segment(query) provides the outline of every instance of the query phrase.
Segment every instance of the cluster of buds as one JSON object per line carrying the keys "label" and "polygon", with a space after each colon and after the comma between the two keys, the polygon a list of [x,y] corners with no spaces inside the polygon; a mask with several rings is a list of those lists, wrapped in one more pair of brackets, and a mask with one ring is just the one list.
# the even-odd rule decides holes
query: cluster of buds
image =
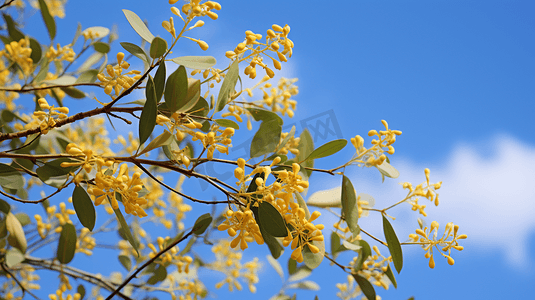
{"label": "cluster of buds", "polygon": [[[69,113],[69,109],[66,107],[58,107],[50,106],[44,98],[38,99],[38,103],[42,111],[36,111],[32,114],[38,119],[40,129],[42,134],[46,134],[51,128],[55,127],[57,119],[62,119],[67,118],[67,114]],[[43,111],[48,109],[48,112]]]}
{"label": "cluster of buds", "polygon": [[[212,20],[216,20],[218,17],[217,13],[213,12],[213,10],[221,10],[221,5],[214,1],[207,1],[200,4],[201,0],[191,0],[182,6],[181,11],[185,14],[187,19],[190,20],[196,17],[209,16]],[[175,14],[180,16],[180,13],[177,8],[173,7],[172,9]],[[169,3],[174,5],[178,0],[170,0]]]}
{"label": "cluster of buds", "polygon": [[372,147],[368,148],[364,147],[364,139],[359,135],[356,136],[350,139],[356,150],[356,155],[352,160],[353,162],[362,163],[368,167],[381,165],[386,159],[386,155],[383,153],[394,154],[395,150],[392,145],[396,140],[396,136],[403,134],[398,130],[392,130],[388,128],[388,123],[384,120],[381,121],[385,128],[385,129],[378,132],[375,130],[371,130],[367,133],[369,137],[376,136],[378,138],[371,141]]}
{"label": "cluster of buds", "polygon": [[[225,74],[224,72],[223,74],[221,69],[213,68],[208,68],[203,71],[201,70],[197,70],[197,69],[192,71],[191,74],[193,76],[197,74],[202,72],[202,76],[204,79],[208,79],[209,82],[210,80],[209,88],[213,88],[215,85],[213,81],[217,82],[215,83],[220,83],[222,78],[224,78]],[[205,99],[206,97],[208,95],[205,95]]]}
{"label": "cluster of buds", "polygon": [[[128,72],[124,74],[122,72],[130,67],[129,63],[123,60],[125,55],[121,51],[117,55],[117,65],[114,67],[110,65],[107,65],[106,70],[108,76],[105,75],[104,72],[97,75],[97,78],[101,81],[100,85],[104,87],[104,92],[109,95],[115,90],[115,97],[119,96],[123,90],[130,88],[137,80],[141,78],[140,71],[134,70]],[[132,77],[126,76],[128,75],[135,75]]]}
{"label": "cluster of buds", "polygon": [[212,160],[214,152],[216,149],[221,153],[228,154],[228,149],[231,145],[232,141],[230,138],[234,135],[235,131],[234,128],[227,127],[223,130],[219,129],[219,125],[212,125],[211,130],[206,134],[202,132],[197,131],[192,138],[193,141],[200,140],[204,147],[207,151],[207,156],[208,160]]}
{"label": "cluster of buds", "polygon": [[[245,32],[246,36],[244,42],[238,44],[233,51],[228,51],[224,54],[230,59],[248,60],[249,64],[244,70],[244,74],[249,76],[253,80],[256,76],[256,65],[262,67],[270,78],[274,78],[274,72],[263,61],[262,54],[266,54],[267,57],[271,58],[275,69],[280,70],[281,68],[281,62],[286,62],[287,58],[286,55],[291,58],[294,44],[288,37],[291,28],[287,25],[283,27],[273,24],[272,29],[268,29],[265,43],[259,42],[262,38],[262,34],[256,34],[249,30]],[[268,51],[274,52],[277,54],[277,58],[273,58],[266,53]],[[246,55],[246,51],[250,51],[250,53]]]}
{"label": "cluster of buds", "polygon": [[96,244],[94,236],[93,238],[89,229],[85,227],[84,226],[81,230],[80,236],[77,238],[76,243],[76,252],[80,252],[85,254],[89,256],[93,254],[92,250],[95,248]]}
{"label": "cluster of buds", "polygon": [[299,151],[298,146],[300,141],[300,137],[291,136],[288,140],[284,145],[280,144],[285,140],[283,139],[287,138],[289,133],[283,132],[282,134],[281,132],[281,137],[278,148],[277,154],[286,155],[288,155],[288,153],[292,153],[293,155],[298,156],[299,155]]}
{"label": "cluster of buds", "polygon": [[56,47],[58,48],[56,49],[55,50],[53,46],[51,46],[46,54],[47,59],[48,58],[49,62],[56,61],[62,61],[64,60],[70,62],[74,61],[75,56],[75,52],[73,50],[70,45],[68,45],[61,47],[59,43],[58,43]]}
{"label": "cluster of buds", "polygon": [[418,203],[419,197],[423,197],[427,199],[435,204],[437,207],[439,203],[439,194],[435,191],[441,188],[442,182],[431,184],[429,179],[430,171],[427,167],[424,171],[426,178],[426,182],[420,184],[413,188],[412,183],[406,182],[402,184],[404,189],[408,189],[409,192],[406,198],[408,203],[412,205],[412,210],[414,211],[418,210],[424,217],[428,215],[424,212],[426,205],[422,205]]}
{"label": "cluster of buds", "polygon": [[[179,273],[183,272],[188,273],[189,271],[189,267],[193,260],[190,256],[184,256],[178,255],[179,251],[178,247],[175,246],[160,256],[156,263],[163,265],[173,264],[176,265]],[[155,257],[158,253],[162,251],[167,247],[166,244],[172,241],[168,236],[166,239],[159,237],[157,239],[158,249],[150,242],[147,246],[153,251],[148,255],[151,259]]]}
{"label": "cluster of buds", "polygon": [[296,202],[290,202],[289,209],[280,201],[277,202],[278,206],[283,212],[287,212],[283,216],[287,223],[292,226],[292,229],[282,242],[285,247],[291,244],[292,253],[290,257],[300,263],[303,262],[303,257],[302,252],[306,245],[312,253],[317,253],[321,250],[313,244],[314,240],[320,242],[324,240],[324,237],[321,230],[324,230],[324,224],[319,224],[315,225],[311,223],[318,218],[322,214],[315,210],[307,220],[306,213],[304,209],[300,207]]}
{"label": "cluster of buds", "polygon": [[419,243],[426,252],[425,257],[429,259],[429,267],[434,269],[435,265],[433,254],[433,248],[436,248],[439,253],[444,257],[447,258],[448,264],[453,265],[455,261],[451,256],[451,249],[461,251],[465,248],[458,245],[458,240],[464,239],[468,238],[466,234],[458,235],[459,226],[450,222],[446,224],[445,231],[442,237],[437,240],[439,224],[435,221],[433,221],[430,228],[424,227],[419,221],[420,229],[416,229],[416,233],[410,234],[409,237],[414,243]]}
{"label": "cluster of buds", "polygon": [[357,265],[358,257],[355,257],[350,263],[351,268],[352,266],[353,271],[360,275],[364,277],[374,285],[382,287],[387,291],[390,283],[390,281],[385,273],[387,271],[389,262],[392,262],[392,256],[386,257],[381,254],[377,246],[373,245],[373,250],[376,254],[368,256],[365,262],[362,263],[362,267],[358,270],[354,270]]}
{"label": "cluster of buds", "polygon": [[28,39],[22,39],[18,41],[13,41],[5,45],[5,49],[0,52],[0,56],[4,56],[10,61],[17,64],[21,68],[23,72],[20,77],[22,78],[23,75],[28,75],[32,73],[34,68],[33,61],[31,57],[32,50]]}
{"label": "cluster of buds", "polygon": [[268,109],[274,112],[280,112],[283,116],[287,115],[291,118],[293,117],[296,107],[297,101],[290,98],[298,94],[298,88],[294,84],[297,80],[297,78],[289,79],[285,78],[281,78],[278,83],[277,87],[272,87],[270,90],[271,94],[269,94],[265,91],[264,87],[272,86],[269,84],[264,85],[266,86],[260,88],[263,92],[262,106],[264,106]]}
{"label": "cluster of buds", "polygon": [[106,200],[110,201],[113,209],[118,209],[119,207],[117,198],[119,197],[125,208],[125,213],[135,215],[139,217],[144,217],[148,215],[141,206],[147,203],[147,200],[138,194],[143,188],[143,183],[140,178],[141,172],[135,172],[130,178],[128,171],[128,165],[124,162],[120,167],[117,177],[112,177],[116,170],[114,169],[100,169],[96,174],[94,187],[88,188],[88,193],[93,195],[97,198],[93,201],[97,206],[101,204]]}

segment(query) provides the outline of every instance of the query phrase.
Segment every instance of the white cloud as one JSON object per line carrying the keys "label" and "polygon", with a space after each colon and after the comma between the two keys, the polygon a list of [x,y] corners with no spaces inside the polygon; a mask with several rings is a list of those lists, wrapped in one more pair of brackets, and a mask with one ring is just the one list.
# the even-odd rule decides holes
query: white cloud
{"label": "white cloud", "polygon": [[[428,201],[426,210],[428,217],[424,218],[428,224],[437,219],[442,229],[448,221],[460,226],[460,233],[468,234],[468,239],[460,243],[465,246],[464,255],[475,255],[500,251],[515,268],[527,267],[529,260],[529,240],[535,231],[535,148],[511,137],[502,135],[494,137],[484,144],[461,144],[454,147],[452,154],[443,161],[432,165],[427,165],[398,158],[394,160],[394,164],[401,174],[399,178],[387,180],[382,184],[377,170],[352,168],[346,173],[351,179],[357,191],[372,194],[376,200],[376,208],[384,208],[407,195],[397,183],[408,181],[418,185],[426,179],[423,171],[426,167],[431,169],[431,182],[444,181],[440,193],[440,204],[437,208]],[[407,203],[388,212],[398,218],[393,224],[401,241],[416,229],[416,219],[419,215],[411,210]],[[361,219],[360,224],[379,237],[383,237],[380,219],[372,214],[369,218]],[[326,182],[325,188],[333,187],[340,184],[338,180]],[[416,249],[408,249],[407,253],[417,253],[423,255],[423,251]]]}

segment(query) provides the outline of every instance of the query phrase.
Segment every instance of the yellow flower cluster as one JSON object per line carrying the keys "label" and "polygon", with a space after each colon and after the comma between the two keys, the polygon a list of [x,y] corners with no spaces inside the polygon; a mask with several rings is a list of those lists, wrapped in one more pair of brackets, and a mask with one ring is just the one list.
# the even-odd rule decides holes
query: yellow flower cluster
{"label": "yellow flower cluster", "polygon": [[58,43],[56,47],[58,49],[54,49],[53,45],[52,47],[51,45],[48,51],[47,50],[46,57],[48,58],[49,62],[56,61],[66,61],[70,62],[74,61],[75,56],[75,52],[73,50],[70,45],[68,45],[61,47],[59,43]]}
{"label": "yellow flower cluster", "polygon": [[57,227],[53,230],[58,233],[62,231],[62,226],[68,223],[68,224],[72,224],[72,222],[70,219],[70,215],[74,215],[77,213],[72,209],[67,209],[66,206],[65,202],[61,202],[59,205],[60,209],[60,212],[55,212],[56,210],[56,206],[51,206],[47,208],[47,213],[51,215],[53,214],[58,221],[58,227]]}
{"label": "yellow flower cluster", "polygon": [[455,261],[451,256],[451,248],[461,251],[465,248],[458,245],[458,240],[464,239],[468,238],[466,234],[457,235],[459,226],[450,222],[446,224],[445,231],[442,237],[437,240],[439,224],[435,220],[431,224],[430,228],[427,227],[416,229],[416,233],[410,234],[409,238],[414,242],[422,245],[422,247],[426,252],[425,257],[429,259],[429,267],[434,268],[435,264],[433,256],[433,248],[436,248],[439,253],[444,257],[447,258],[448,264],[453,265]]}
{"label": "yellow flower cluster", "polygon": [[[169,264],[174,264],[177,268],[179,273],[189,273],[189,268],[193,260],[190,256],[184,256],[178,255],[179,251],[179,247],[175,246],[168,251],[161,255],[158,260],[154,261],[157,263],[165,266]],[[166,248],[165,242],[166,244],[172,240],[168,237],[165,238],[159,237],[157,238],[158,250],[152,243],[148,243],[148,247],[153,252],[149,253],[149,258],[155,257],[158,253]]]}
{"label": "yellow flower cluster", "polygon": [[139,197],[138,192],[142,190],[143,184],[140,178],[141,172],[135,172],[130,178],[128,170],[128,165],[124,162],[120,167],[117,177],[112,176],[116,172],[115,168],[111,168],[103,169],[98,159],[97,162],[98,170],[96,174],[94,187],[88,188],[88,193],[95,196],[94,204],[98,206],[108,199],[113,209],[118,209],[119,207],[117,198],[120,197],[120,199],[125,208],[125,213],[135,215],[139,217],[144,217],[148,215],[141,206],[147,203],[146,199],[142,197]]}
{"label": "yellow flower cluster", "polygon": [[[288,37],[291,28],[287,25],[283,27],[273,24],[272,29],[268,29],[265,43],[259,42],[262,38],[262,34],[256,34],[249,30],[245,32],[246,36],[244,42],[238,44],[233,51],[227,51],[225,54],[228,59],[238,59],[241,61],[248,61],[249,65],[244,70],[244,74],[247,75],[253,80],[256,76],[256,65],[262,67],[270,78],[274,78],[274,72],[263,61],[262,53],[271,59],[275,69],[280,70],[281,68],[281,62],[286,62],[287,60],[286,55],[291,58],[294,44]],[[267,50],[277,54],[277,58],[272,57],[267,54]],[[247,50],[251,53],[246,54]]]}
{"label": "yellow flower cluster", "polygon": [[[66,93],[60,88],[48,88],[46,89],[38,90],[35,92],[38,97],[43,98],[47,96],[47,95],[54,96],[53,94],[56,94],[54,95],[58,97],[56,98],[62,99],[65,97]],[[48,72],[44,80],[45,81],[47,81],[57,79],[59,74],[55,74],[50,72]],[[40,84],[40,87],[47,87],[48,85],[47,83],[44,83]]]}
{"label": "yellow flower cluster", "polygon": [[133,134],[133,132],[129,132],[128,135],[128,141],[121,135],[117,135],[117,139],[113,141],[115,144],[119,144],[123,146],[123,149],[117,153],[120,154],[125,153],[130,155],[134,155],[134,154],[139,148],[139,139],[135,138]]}
{"label": "yellow flower cluster", "polygon": [[[367,260],[362,264],[362,268],[356,273],[364,277],[374,285],[382,287],[387,291],[391,282],[388,277],[385,273],[387,271],[389,262],[392,262],[392,256],[386,257],[381,254],[377,246],[374,245],[372,248],[376,254],[368,256]],[[356,256],[350,264],[352,268],[356,267],[356,263],[358,258]]]}
{"label": "yellow flower cluster", "polygon": [[77,127],[67,126],[66,131],[63,131],[66,137],[81,149],[91,149],[93,153],[97,153],[102,156],[109,156],[114,155],[110,148],[110,140],[108,136],[108,132],[106,131],[105,120],[103,117],[94,117],[76,123]]}
{"label": "yellow flower cluster", "polygon": [[5,49],[0,51],[0,56],[7,58],[11,62],[18,64],[22,70],[22,74],[20,74],[19,79],[32,73],[34,68],[33,61],[30,56],[31,56],[32,50],[28,39],[22,39],[18,41],[13,41],[5,45]]}
{"label": "yellow flower cluster", "polygon": [[[46,2],[49,12],[52,17],[56,17],[63,18],[65,17],[65,13],[64,6],[67,1],[68,0],[43,0]],[[34,0],[32,0],[32,6],[35,8],[39,9],[39,5],[38,1]]]}
{"label": "yellow flower cluster", "polygon": [[[285,145],[283,145],[279,144],[277,148],[278,149],[277,154],[284,155],[288,155],[289,152],[297,156],[299,155],[299,151],[297,147],[299,146],[300,138],[300,137],[291,136],[288,140]],[[284,139],[288,136],[289,133],[284,132],[282,133],[281,134],[280,143],[282,143]]]}
{"label": "yellow flower cluster", "polygon": [[[264,106],[269,110],[276,112],[280,112],[283,116],[287,115],[291,118],[293,117],[296,107],[297,101],[291,99],[291,97],[298,94],[298,88],[294,83],[298,80],[297,78],[289,79],[285,78],[281,78],[278,83],[277,87],[273,87],[270,89],[271,95],[268,94],[263,87],[260,88],[263,92],[262,106]],[[264,86],[268,88],[268,83]]]}
{"label": "yellow flower cluster", "polygon": [[[39,111],[35,111],[33,114],[36,120],[34,122],[29,123],[26,125],[34,127],[36,122],[39,126],[42,134],[46,134],[51,128],[55,127],[57,119],[62,119],[67,118],[67,114],[69,113],[69,109],[66,107],[58,107],[50,106],[44,98],[38,99],[38,104],[43,111]],[[49,110],[46,112],[43,110]]]}
{"label": "yellow flower cluster", "polygon": [[[181,9],[182,13],[186,15],[187,19],[190,20],[196,17],[209,16],[212,20],[216,20],[218,17],[217,13],[213,12],[213,10],[221,10],[221,5],[214,1],[207,1],[200,4],[201,0],[190,0],[189,3],[184,4]],[[180,15],[180,12],[173,6],[172,10],[175,14]],[[169,3],[173,4],[177,2],[177,0],[170,0]]]}
{"label": "yellow flower cluster", "polygon": [[[104,92],[109,95],[114,99],[116,99],[110,94],[115,90],[115,97],[119,96],[123,90],[130,88],[135,82],[137,80],[141,78],[140,71],[134,70],[128,72],[124,74],[122,73],[131,66],[129,63],[123,60],[125,55],[121,51],[117,55],[117,65],[114,67],[108,64],[106,68],[107,77],[104,72],[97,75],[97,78],[101,81],[100,85],[104,87]],[[135,75],[132,77],[126,76],[128,75]]]}
{"label": "yellow flower cluster", "polygon": [[[169,291],[172,300],[193,300],[203,298],[206,293],[206,290],[204,286],[201,281],[195,280],[190,281],[185,279],[180,280],[178,283],[177,280],[173,275],[168,275],[167,278],[169,282],[170,286],[168,291]],[[174,293],[177,289],[183,293],[177,297],[175,293]]]}
{"label": "yellow flower cluster", "polygon": [[[337,283],[336,286],[339,290],[336,295],[341,299],[344,300],[350,300],[355,299],[360,295],[362,294],[362,290],[360,288],[356,283],[355,280],[352,275],[347,275],[347,283]],[[376,299],[377,300],[381,300],[382,298],[378,295],[377,294]],[[361,298],[363,300],[367,300],[366,296]]]}
{"label": "yellow flower cluster", "polygon": [[434,202],[435,206],[438,206],[439,202],[439,194],[435,191],[441,188],[442,181],[434,184],[430,184],[430,178],[429,180],[430,170],[427,168],[424,170],[426,178],[426,182],[420,184],[413,188],[412,184],[408,182],[403,183],[403,188],[409,190],[409,193],[406,198],[408,203],[412,205],[412,210],[414,211],[418,210],[420,214],[422,214],[425,218],[427,215],[424,210],[427,205],[418,204],[419,197],[423,197],[428,199],[429,201]]}
{"label": "yellow flower cluster", "polygon": [[[315,210],[308,219],[305,216],[305,210],[296,203],[292,202],[289,206],[291,210],[286,210],[287,214],[283,215],[289,225],[293,228],[288,236],[283,239],[283,246],[286,247],[291,244],[291,249],[294,249],[290,257],[300,263],[303,262],[302,251],[306,245],[312,253],[317,253],[321,250],[312,243],[315,241],[321,241],[325,240],[321,231],[325,226],[322,224],[315,225],[311,223],[321,215],[321,213]],[[287,209],[284,205],[282,209]]]}
{"label": "yellow flower cluster", "polygon": [[200,140],[207,152],[207,157],[210,161],[213,157],[213,154],[216,149],[221,153],[228,154],[228,149],[231,145],[232,141],[230,137],[234,136],[235,130],[229,127],[223,130],[219,129],[219,125],[213,123],[211,130],[206,134],[202,132],[197,131],[192,138],[193,141]]}
{"label": "yellow flower cluster", "polygon": [[238,279],[241,277],[246,280],[249,290],[253,293],[257,292],[254,284],[258,283],[259,279],[257,275],[261,265],[256,257],[253,260],[242,265],[241,261],[242,257],[242,253],[235,250],[231,247],[231,243],[227,240],[221,240],[211,248],[216,257],[217,260],[207,265],[210,269],[216,270],[225,274],[226,278],[216,284],[216,288],[220,288],[226,284],[228,284],[229,291],[233,291],[235,287],[238,290],[242,290],[242,286]]}
{"label": "yellow flower cluster", "polygon": [[[13,111],[15,108],[15,104],[14,106],[13,101],[19,97],[19,94],[15,92],[0,91],[0,104],[4,104],[6,109]],[[11,80],[10,74],[11,74],[9,70],[6,66],[3,59],[0,58],[0,86],[8,87]],[[11,86],[11,88],[16,88],[20,89],[21,88],[20,84],[16,83]]]}
{"label": "yellow flower cluster", "polygon": [[77,239],[76,242],[76,252],[80,252],[86,254],[86,255],[90,256],[94,253],[92,251],[96,245],[95,238],[91,236],[91,233],[89,229],[85,227],[84,226],[81,230],[80,235]]}
{"label": "yellow flower cluster", "polygon": [[[40,280],[39,275],[33,273],[36,271],[33,267],[25,264],[21,264],[16,270],[12,270],[13,274],[18,277],[21,285],[27,290],[38,290],[42,287],[38,284],[34,282]],[[22,300],[24,297],[24,291],[21,291],[19,284],[8,274],[6,274],[6,279],[0,287],[0,296],[7,300],[14,300],[12,299]],[[22,296],[16,296],[17,292],[22,292]]]}
{"label": "yellow flower cluster", "polygon": [[351,142],[356,149],[356,155],[352,160],[352,162],[361,163],[368,167],[381,165],[386,159],[385,152],[389,154],[394,154],[395,150],[392,145],[396,140],[396,136],[403,134],[398,130],[392,130],[388,128],[388,123],[384,120],[381,121],[385,128],[386,129],[381,131],[371,130],[368,133],[368,137],[377,136],[377,139],[373,139],[371,142],[373,146],[369,148],[364,147],[364,139],[359,135],[351,138]]}

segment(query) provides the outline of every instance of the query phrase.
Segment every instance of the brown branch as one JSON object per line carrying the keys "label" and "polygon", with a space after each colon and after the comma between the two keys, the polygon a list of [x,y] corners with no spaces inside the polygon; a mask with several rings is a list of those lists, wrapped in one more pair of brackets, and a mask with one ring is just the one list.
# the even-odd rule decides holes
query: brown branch
{"label": "brown branch", "polygon": [[68,183],[65,183],[61,186],[54,192],[46,197],[43,198],[38,200],[26,200],[18,198],[14,196],[8,194],[1,190],[0,189],[0,194],[4,195],[4,196],[16,201],[23,203],[27,203],[36,204],[40,203],[48,199],[57,194],[62,190],[68,186],[72,183],[72,181]]}
{"label": "brown branch", "polygon": [[22,88],[24,87],[18,88],[4,88],[0,87],[0,91],[4,91],[22,93],[28,93],[41,90],[44,90],[56,88],[79,86],[102,86],[98,83],[72,83],[74,84],[62,85],[51,85],[42,87]]}
{"label": "brown branch", "polygon": [[169,245],[164,249],[159,252],[152,258],[146,262],[140,267],[132,274],[118,287],[104,300],[108,300],[112,299],[115,294],[116,294],[133,279],[144,269],[152,263],[162,255],[187,238],[192,234],[195,229],[194,227],[193,229],[180,239],[174,242]]}
{"label": "brown branch", "polygon": [[0,9],[4,9],[3,8],[11,5],[15,0],[10,0],[8,1],[7,1],[3,4],[0,6]]}

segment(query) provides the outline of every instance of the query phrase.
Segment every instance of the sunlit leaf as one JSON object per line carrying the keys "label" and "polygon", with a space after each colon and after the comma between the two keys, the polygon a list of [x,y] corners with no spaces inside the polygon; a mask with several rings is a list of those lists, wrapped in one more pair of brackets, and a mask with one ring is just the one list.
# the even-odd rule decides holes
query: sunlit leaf
{"label": "sunlit leaf", "polygon": [[150,43],[151,43],[154,38],[154,36],[149,30],[143,21],[142,21],[138,15],[133,12],[129,10],[124,9],[122,10],[129,23],[136,32],[146,41]]}
{"label": "sunlit leaf", "polygon": [[371,300],[375,300],[376,298],[376,294],[373,285],[365,278],[357,274],[352,274],[363,293],[366,297],[367,299]]}
{"label": "sunlit leaf", "polygon": [[302,166],[301,170],[307,177],[311,177],[312,171],[310,170],[304,169],[304,167],[313,168],[314,164],[313,160],[304,161],[311,154],[314,149],[314,145],[312,137],[308,129],[304,129],[300,136],[300,140],[299,144],[297,148],[299,150],[299,154],[296,158],[297,162],[305,161],[300,165]]}
{"label": "sunlit leaf", "polygon": [[225,106],[229,100],[230,93],[234,92],[235,87],[239,76],[239,60],[235,60],[231,65],[225,76],[219,92],[217,102],[215,106],[215,112],[221,111]]}
{"label": "sunlit leaf", "polygon": [[300,208],[301,208],[305,211],[305,215],[306,219],[309,219],[310,217],[310,212],[308,208],[306,203],[300,193],[299,193],[295,191],[294,190],[294,194],[296,198],[298,204]]}
{"label": "sunlit leaf", "polygon": [[77,79],[73,76],[69,75],[64,75],[58,78],[49,80],[45,80],[44,83],[46,83],[50,85],[71,85],[75,83]]}
{"label": "sunlit leaf", "polygon": [[139,58],[145,62],[145,63],[150,64],[150,59],[148,55],[143,49],[136,45],[128,42],[120,42],[121,46],[127,51],[133,55]]}
{"label": "sunlit leaf", "polygon": [[341,198],[342,202],[342,209],[343,215],[348,226],[351,232],[353,233],[357,230],[358,220],[358,214],[357,201],[354,187],[350,180],[343,174]]}
{"label": "sunlit leaf", "polygon": [[[308,268],[305,264],[303,267],[303,265],[301,266],[295,270],[295,272],[289,276],[288,281],[289,282],[299,281],[308,277],[312,274],[312,269]],[[295,262],[296,261],[290,258],[290,260]]]}
{"label": "sunlit leaf", "polygon": [[165,145],[169,145],[173,140],[173,136],[169,131],[165,130],[164,132],[152,140],[138,155],[141,155],[155,149]]}
{"label": "sunlit leaf", "polygon": [[98,73],[98,70],[93,69],[89,69],[81,73],[77,80],[76,78],[75,84],[76,83],[93,83],[96,81]]}
{"label": "sunlit leaf", "polygon": [[371,254],[371,248],[368,243],[364,240],[359,240],[352,243],[358,245],[361,247],[358,251],[359,255],[354,265],[354,270],[357,271],[361,269],[363,264],[366,260]]}
{"label": "sunlit leaf", "polygon": [[324,241],[312,241],[312,244],[319,248],[320,252],[316,253],[311,252],[308,246],[304,246],[303,249],[303,254],[304,262],[307,267],[311,269],[314,269],[318,267],[324,259],[325,247]]}
{"label": "sunlit leaf", "polygon": [[214,57],[210,56],[184,56],[180,57],[177,57],[170,60],[172,61],[187,68],[201,70],[207,69],[212,67],[216,64],[216,60]]}
{"label": "sunlit leaf", "polygon": [[57,253],[56,257],[60,263],[64,264],[68,264],[74,257],[75,252],[76,248],[76,241],[77,239],[76,230],[73,224],[66,223],[62,227],[62,229],[58,243]]}
{"label": "sunlit leaf", "polygon": [[95,42],[92,44],[94,48],[97,52],[104,53],[104,54],[109,52],[110,50],[110,45],[106,43],[102,42]]}
{"label": "sunlit leaf", "polygon": [[336,258],[338,252],[339,252],[338,248],[339,249],[341,244],[340,240],[340,236],[335,232],[331,232],[330,243],[331,241],[331,254],[334,260],[334,258]]}
{"label": "sunlit leaf", "polygon": [[341,187],[336,187],[334,188],[315,192],[308,198],[307,203],[309,205],[323,208],[328,207],[342,207],[341,196]]}
{"label": "sunlit leaf", "polygon": [[383,214],[383,228],[386,241],[395,267],[398,273],[400,272],[403,266],[403,260],[402,249],[399,241],[392,226],[386,217]]}
{"label": "sunlit leaf", "polygon": [[284,279],[284,275],[282,267],[279,262],[270,255],[267,255],[266,257],[269,263],[278,274],[281,278],[283,281]]}
{"label": "sunlit leaf", "polygon": [[[116,209],[113,209],[115,213],[120,225],[120,229],[125,236],[127,240],[132,246],[135,250],[139,258],[138,243],[134,238],[128,225],[125,220],[123,215],[119,208]],[[117,193],[116,192],[116,197],[121,194]]]}
{"label": "sunlit leaf", "polygon": [[145,90],[146,94],[146,101],[141,114],[139,124],[139,134],[140,144],[142,144],[148,139],[152,132],[155,126],[158,112],[156,96],[155,88],[153,80],[149,74]]}
{"label": "sunlit leaf", "polygon": [[397,178],[399,175],[400,174],[399,171],[389,164],[388,162],[384,161],[381,165],[377,165],[376,167],[380,172],[382,174],[387,177],[393,178]]}
{"label": "sunlit leaf", "polygon": [[38,0],[41,13],[43,19],[47,28],[51,40],[55,39],[56,31],[56,26],[54,18],[52,17],[50,13],[47,5],[45,1],[43,0]]}
{"label": "sunlit leaf", "polygon": [[338,152],[344,148],[347,144],[347,140],[343,139],[339,139],[337,140],[331,141],[319,147],[313,151],[308,156],[305,160],[309,160],[326,157],[334,154]]}
{"label": "sunlit leaf", "polygon": [[9,233],[8,242],[9,240],[10,245],[18,249],[23,253],[27,252],[26,251],[27,245],[27,241],[21,224],[17,218],[10,211],[6,216],[5,221],[6,219],[6,228]]}
{"label": "sunlit leaf", "polygon": [[96,218],[95,210],[93,202],[88,194],[85,189],[78,185],[73,189],[72,199],[74,208],[78,218],[83,226],[87,228],[91,231],[93,230],[95,224]]}
{"label": "sunlit leaf", "polygon": [[6,265],[10,268],[24,261],[25,257],[23,253],[19,250],[16,248],[10,248],[5,254],[5,261]]}
{"label": "sunlit leaf", "polygon": [[82,34],[87,34],[90,32],[94,34],[98,39],[102,38],[106,36],[110,33],[110,30],[108,28],[100,26],[93,26],[95,27],[90,27],[82,31]]}
{"label": "sunlit leaf", "polygon": [[273,152],[277,147],[278,143],[279,143],[282,130],[282,127],[276,119],[271,120],[262,122],[258,130],[255,134],[251,143],[250,154],[250,158],[256,157]]}
{"label": "sunlit leaf", "polygon": [[154,59],[158,58],[164,55],[167,50],[167,43],[163,38],[159,37],[155,37],[152,41],[151,43],[150,50],[150,57]]}

